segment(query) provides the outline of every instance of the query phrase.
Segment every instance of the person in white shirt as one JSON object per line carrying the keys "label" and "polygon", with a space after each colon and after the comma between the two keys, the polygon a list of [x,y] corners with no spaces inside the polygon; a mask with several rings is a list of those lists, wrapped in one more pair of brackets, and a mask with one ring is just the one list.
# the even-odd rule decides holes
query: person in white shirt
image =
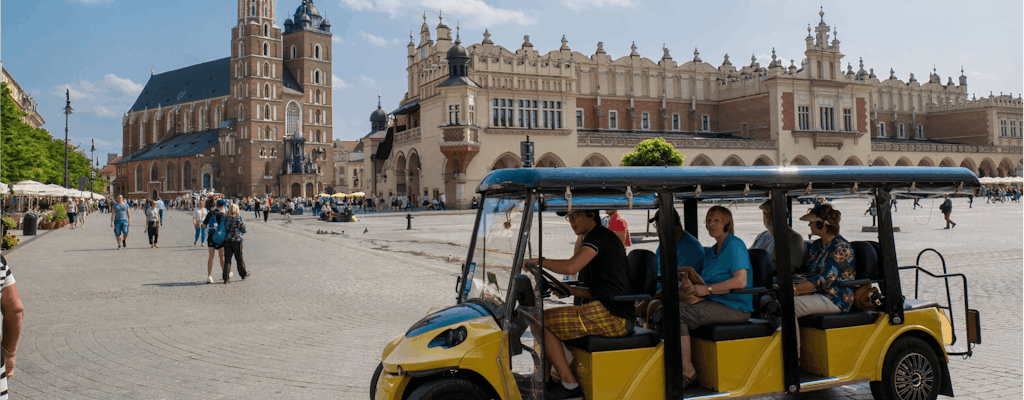
{"label": "person in white shirt", "polygon": [[440,200],[440,208],[441,210],[445,210],[446,208],[446,197],[445,193],[441,193]]}
{"label": "person in white shirt", "polygon": [[195,232],[194,247],[197,243],[205,247],[207,226],[203,223],[209,211],[200,203],[193,213],[193,221],[195,228]]}
{"label": "person in white shirt", "polygon": [[159,225],[162,226],[163,224],[163,220],[164,210],[166,209],[166,205],[162,199],[158,199],[155,203],[156,204],[156,208],[159,212]]}

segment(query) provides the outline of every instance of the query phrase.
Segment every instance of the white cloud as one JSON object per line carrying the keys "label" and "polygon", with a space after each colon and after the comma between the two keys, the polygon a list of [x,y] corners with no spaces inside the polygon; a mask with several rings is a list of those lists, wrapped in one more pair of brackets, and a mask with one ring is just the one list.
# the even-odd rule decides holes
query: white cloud
{"label": "white cloud", "polygon": [[127,78],[123,78],[113,74],[106,74],[102,79],[94,81],[83,80],[77,83],[68,83],[56,86],[50,90],[50,94],[58,98],[61,105],[65,99],[65,91],[70,90],[72,105],[78,112],[91,113],[101,118],[117,118],[135,102],[144,85]]}
{"label": "white cloud", "polygon": [[[427,9],[432,14],[442,10],[449,21],[460,21],[464,26],[485,27],[509,24],[524,25],[531,25],[537,23],[536,11],[523,11],[499,8],[492,6],[481,0],[413,0],[409,1],[387,0],[342,0],[342,4],[355,11],[371,11],[388,13],[391,18],[407,17],[420,14]],[[596,0],[603,3],[629,3],[629,0]],[[436,15],[431,18],[436,20]]]}
{"label": "white cloud", "polygon": [[625,8],[634,6],[633,0],[562,0],[563,6],[574,11],[579,12],[588,9],[598,9],[608,7],[614,7]]}
{"label": "white cloud", "polygon": [[336,35],[332,37],[332,42],[339,44],[340,44],[344,43],[343,39],[339,36]]}
{"label": "white cloud", "polygon": [[332,72],[331,82],[332,80],[332,87],[340,89],[345,88],[349,85],[348,84],[334,74]]}
{"label": "white cloud", "polygon": [[109,85],[115,87],[125,93],[131,94],[140,93],[144,87],[141,83],[136,83],[129,79],[119,77],[113,74],[108,74],[104,76],[104,82]]}
{"label": "white cloud", "polygon": [[368,77],[364,75],[360,75],[359,80],[359,82],[368,87],[376,88],[380,89],[375,80],[375,79]]}
{"label": "white cloud", "polygon": [[371,44],[375,46],[381,47],[385,47],[396,44],[400,41],[397,39],[393,39],[389,40],[363,31],[358,31],[358,34],[365,40]]}

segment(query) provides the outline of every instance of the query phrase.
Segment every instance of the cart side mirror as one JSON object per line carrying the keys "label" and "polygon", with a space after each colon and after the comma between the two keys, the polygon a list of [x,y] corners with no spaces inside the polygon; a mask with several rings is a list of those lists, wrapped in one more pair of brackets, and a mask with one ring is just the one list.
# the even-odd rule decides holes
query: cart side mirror
{"label": "cart side mirror", "polygon": [[982,344],[980,324],[980,312],[972,309],[967,311],[967,327],[968,343]]}
{"label": "cart side mirror", "polygon": [[528,307],[532,307],[536,305],[536,300],[530,279],[524,275],[517,275],[513,283],[516,294],[516,301],[521,305]]}

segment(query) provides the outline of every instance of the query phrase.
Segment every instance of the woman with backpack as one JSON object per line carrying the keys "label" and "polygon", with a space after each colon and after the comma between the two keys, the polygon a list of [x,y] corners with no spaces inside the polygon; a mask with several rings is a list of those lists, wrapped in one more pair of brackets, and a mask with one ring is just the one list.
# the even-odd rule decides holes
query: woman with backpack
{"label": "woman with backpack", "polygon": [[[226,219],[224,212],[226,201],[222,199],[216,201],[216,207],[210,211],[203,223],[204,225],[208,226],[209,232],[207,244],[209,250],[208,267],[208,283],[213,283],[212,272],[212,265],[215,253],[217,253],[222,270],[225,274],[229,274],[224,269],[224,250],[222,245],[223,241],[217,242],[216,237],[219,231],[221,231]],[[211,198],[206,202],[208,207],[213,206],[213,200]]]}
{"label": "woman with backpack", "polygon": [[231,275],[231,259],[234,255],[239,275],[243,281],[250,275],[246,270],[242,252],[242,236],[246,231],[245,225],[240,214],[238,205],[232,204],[228,210],[225,223],[226,235],[223,244],[225,250],[224,263],[224,270],[222,277],[225,284],[229,283]]}
{"label": "woman with backpack", "polygon": [[157,245],[160,225],[159,220],[159,211],[156,206],[156,202],[150,199],[149,203],[149,207],[146,212],[147,222],[147,230],[149,241],[151,245],[151,248],[159,248],[158,243]]}

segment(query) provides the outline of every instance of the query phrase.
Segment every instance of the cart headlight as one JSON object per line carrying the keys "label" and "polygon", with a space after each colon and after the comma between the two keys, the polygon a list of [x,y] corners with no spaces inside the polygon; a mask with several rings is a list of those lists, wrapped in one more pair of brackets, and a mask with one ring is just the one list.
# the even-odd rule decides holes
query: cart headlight
{"label": "cart headlight", "polygon": [[460,326],[459,328],[445,330],[439,334],[428,343],[428,348],[439,347],[446,349],[454,347],[462,343],[466,338],[468,334],[465,327]]}

